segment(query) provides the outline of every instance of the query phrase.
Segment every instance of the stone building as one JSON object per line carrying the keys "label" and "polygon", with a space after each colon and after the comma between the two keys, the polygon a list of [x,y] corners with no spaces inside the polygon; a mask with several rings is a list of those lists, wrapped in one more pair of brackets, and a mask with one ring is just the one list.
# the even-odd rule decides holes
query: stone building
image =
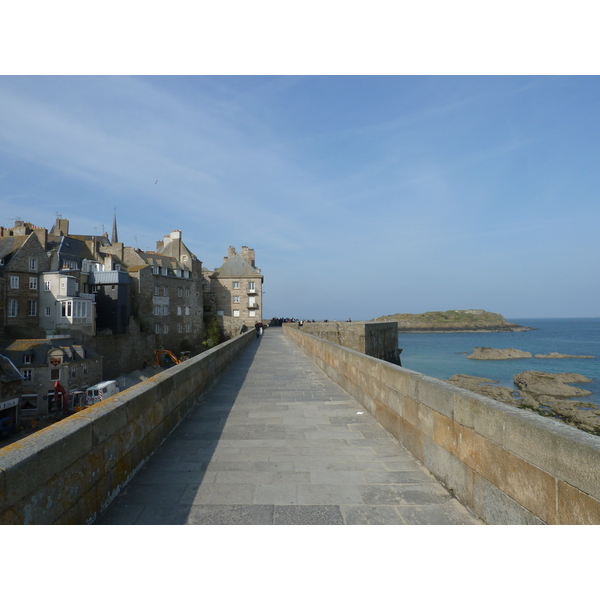
{"label": "stone building", "polygon": [[142,331],[155,334],[155,349],[167,349],[177,354],[183,351],[199,349],[204,336],[202,274],[202,263],[187,247],[183,242],[181,232],[176,229],[156,244],[156,252],[146,252],[128,247],[124,248],[124,259],[132,282],[133,294],[133,314],[139,320]]}
{"label": "stone building", "polygon": [[13,229],[0,228],[0,279],[2,279],[0,305],[1,321],[3,329],[3,337],[15,338],[22,337],[38,337],[43,334],[39,324],[39,276],[50,268],[50,261],[46,253],[47,230],[35,227],[22,221],[17,221]]}
{"label": "stone building", "polygon": [[258,321],[262,321],[262,286],[264,280],[260,269],[256,268],[255,261],[255,251],[245,246],[241,250],[241,254],[237,253],[235,247],[230,246],[222,266],[214,271],[205,270],[203,274],[206,289],[210,290],[210,295],[205,306],[216,312],[216,315],[238,319],[241,324],[251,327]]}
{"label": "stone building", "polygon": [[83,392],[86,388],[102,380],[102,357],[80,344],[68,336],[57,336],[51,339],[36,339],[12,340],[0,342],[0,353],[11,361],[19,370],[23,378],[19,414],[21,418],[45,416],[59,409],[54,402],[55,386],[57,381],[67,393]]}

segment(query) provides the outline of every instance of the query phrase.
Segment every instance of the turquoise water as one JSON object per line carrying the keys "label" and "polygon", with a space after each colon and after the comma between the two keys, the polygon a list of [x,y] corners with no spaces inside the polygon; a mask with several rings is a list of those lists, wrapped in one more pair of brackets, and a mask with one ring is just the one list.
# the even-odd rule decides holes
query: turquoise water
{"label": "turquoise water", "polygon": [[[399,333],[399,347],[403,349],[401,359],[403,367],[437,378],[446,379],[455,374],[463,374],[494,379],[501,385],[513,387],[513,376],[523,371],[532,370],[554,373],[570,372],[584,375],[593,379],[592,383],[578,383],[573,385],[592,391],[594,395],[582,399],[600,405],[600,318],[562,319],[529,319],[507,318],[509,322],[534,328],[530,331],[520,332],[476,333]],[[484,361],[466,359],[476,345],[497,348],[512,348],[537,354],[548,354],[552,352],[577,355],[593,355],[595,359],[527,359]]]}

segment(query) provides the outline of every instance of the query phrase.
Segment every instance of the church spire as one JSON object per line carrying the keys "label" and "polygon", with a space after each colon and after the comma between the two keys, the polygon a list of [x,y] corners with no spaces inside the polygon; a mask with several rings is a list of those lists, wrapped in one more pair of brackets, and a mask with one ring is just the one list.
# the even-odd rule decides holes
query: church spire
{"label": "church spire", "polygon": [[111,243],[114,244],[118,243],[117,223],[116,216],[116,207],[115,209],[112,232]]}

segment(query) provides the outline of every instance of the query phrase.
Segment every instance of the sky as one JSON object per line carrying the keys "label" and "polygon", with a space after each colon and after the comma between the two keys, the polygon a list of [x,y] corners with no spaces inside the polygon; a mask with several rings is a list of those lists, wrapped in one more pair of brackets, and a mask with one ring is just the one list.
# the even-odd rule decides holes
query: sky
{"label": "sky", "polygon": [[[158,240],[176,228],[207,269],[219,268],[229,246],[253,248],[264,279],[263,318],[292,317],[303,319],[360,320],[399,313],[478,308],[503,314],[506,318],[599,317],[599,185],[600,81],[597,75],[554,75],[547,65],[514,60],[505,69],[489,58],[490,75],[475,62],[457,68],[426,61],[409,68],[375,60],[368,69],[361,63],[327,61],[334,53],[316,56],[303,67],[293,60],[256,67],[226,61],[210,68],[189,65],[168,69],[142,62],[137,72],[119,53],[103,70],[94,61],[47,66],[55,46],[49,45],[20,67],[5,69],[0,79],[0,226],[11,226],[17,217],[50,229],[58,214],[70,221],[72,234],[109,233],[116,210],[120,242],[151,251]],[[341,48],[354,49],[343,36]],[[561,52],[562,37],[552,37]],[[370,32],[374,46],[380,38]]]}

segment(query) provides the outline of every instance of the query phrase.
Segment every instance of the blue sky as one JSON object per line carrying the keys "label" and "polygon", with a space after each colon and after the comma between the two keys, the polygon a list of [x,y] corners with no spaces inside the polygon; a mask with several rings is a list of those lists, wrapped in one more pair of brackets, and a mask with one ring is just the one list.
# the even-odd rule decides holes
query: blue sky
{"label": "blue sky", "polygon": [[58,213],[70,220],[72,233],[110,231],[115,206],[121,242],[152,250],[157,239],[179,228],[185,241],[209,269],[219,267],[229,245],[253,247],[265,278],[264,315],[322,319],[367,319],[399,312],[481,308],[513,318],[600,316],[599,246],[600,80],[595,76],[1,76],[0,82],[0,224],[9,227],[17,216],[50,229]]}

